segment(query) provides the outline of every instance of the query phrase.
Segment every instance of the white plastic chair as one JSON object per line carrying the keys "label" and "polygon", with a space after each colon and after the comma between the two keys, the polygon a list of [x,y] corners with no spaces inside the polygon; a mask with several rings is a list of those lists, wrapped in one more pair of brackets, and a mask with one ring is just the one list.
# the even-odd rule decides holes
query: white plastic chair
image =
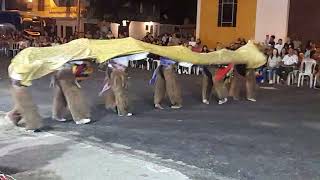
{"label": "white plastic chair", "polygon": [[[179,66],[178,70],[179,68],[179,74],[183,73],[181,74],[187,74],[191,75],[192,71],[192,67],[193,65],[194,64],[185,62],[181,62],[177,65]],[[180,67],[182,67],[182,72],[180,72]]]}
{"label": "white plastic chair", "polygon": [[147,61],[147,70],[149,70],[156,69],[159,65],[160,67],[160,60],[157,60],[149,58],[145,61]]}
{"label": "white plastic chair", "polygon": [[12,51],[12,55],[13,57],[18,53],[20,49],[19,48],[19,43],[13,42],[14,43],[10,43],[9,50],[9,52]]}
{"label": "white plastic chair", "polygon": [[305,77],[309,77],[310,80],[309,85],[311,89],[313,85],[314,74],[316,63],[316,62],[312,60],[307,60],[309,61],[304,60],[301,65],[298,77],[298,87],[303,86],[304,79]]}

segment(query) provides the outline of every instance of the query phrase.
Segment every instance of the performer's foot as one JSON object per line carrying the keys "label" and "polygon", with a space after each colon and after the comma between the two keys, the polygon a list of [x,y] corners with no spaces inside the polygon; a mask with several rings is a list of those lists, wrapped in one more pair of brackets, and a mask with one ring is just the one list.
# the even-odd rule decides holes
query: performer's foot
{"label": "performer's foot", "polygon": [[159,109],[163,110],[164,108],[159,104],[155,104],[155,108],[158,109]]}
{"label": "performer's foot", "polygon": [[64,118],[51,117],[53,118],[51,119],[57,121],[62,122],[66,122],[68,120]]}
{"label": "performer's foot", "polygon": [[229,100],[226,98],[219,100],[218,104],[220,105],[224,104]]}
{"label": "performer's foot", "polygon": [[14,125],[18,125],[19,121],[22,119],[20,115],[17,115],[20,117],[12,117],[8,112],[5,117],[5,119],[12,123]]}
{"label": "performer's foot", "polygon": [[87,124],[91,122],[91,120],[89,119],[81,119],[81,120],[74,122],[78,125]]}
{"label": "performer's foot", "polygon": [[124,115],[122,114],[117,115],[121,117],[125,116],[129,117],[133,115],[132,113],[128,113]]}
{"label": "performer's foot", "polygon": [[246,99],[252,102],[256,102],[256,99],[252,98],[248,98]]}
{"label": "performer's foot", "polygon": [[25,130],[29,133],[38,133],[42,131],[39,129],[27,129]]}
{"label": "performer's foot", "polygon": [[178,109],[182,108],[182,105],[174,105],[170,107],[173,109]]}
{"label": "performer's foot", "polygon": [[206,99],[205,98],[202,102],[205,104],[209,105],[209,101]]}
{"label": "performer's foot", "polygon": [[273,80],[269,80],[269,84],[273,84]]}

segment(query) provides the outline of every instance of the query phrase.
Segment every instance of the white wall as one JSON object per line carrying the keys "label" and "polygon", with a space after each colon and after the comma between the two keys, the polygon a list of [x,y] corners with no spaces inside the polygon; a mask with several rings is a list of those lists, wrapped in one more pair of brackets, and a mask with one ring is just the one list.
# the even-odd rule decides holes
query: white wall
{"label": "white wall", "polygon": [[275,35],[277,39],[281,38],[285,40],[287,36],[289,15],[290,0],[257,0],[256,24],[255,35],[255,40],[260,41],[264,41],[265,37],[268,33],[271,37],[271,35]]}
{"label": "white wall", "polygon": [[201,0],[198,0],[197,3],[197,13],[196,28],[196,37],[197,39],[200,38],[200,29],[201,15]]}
{"label": "white wall", "polygon": [[[157,36],[159,35],[160,25],[159,23],[153,22],[141,22],[133,21],[130,23],[129,32],[129,36],[134,38],[137,39],[143,39],[148,31],[149,33],[151,29],[150,27],[153,26],[153,36]],[[148,30],[146,30],[146,25],[148,25]]]}
{"label": "white wall", "polygon": [[[77,24],[77,20],[56,20],[57,32],[57,36],[62,37],[62,38],[66,36],[66,26],[71,26],[73,30],[74,33],[76,30]],[[61,27],[63,27],[63,34],[61,34]]]}
{"label": "white wall", "polygon": [[114,36],[114,37],[118,37],[118,30],[119,24],[117,23],[111,23],[110,26],[110,28]]}

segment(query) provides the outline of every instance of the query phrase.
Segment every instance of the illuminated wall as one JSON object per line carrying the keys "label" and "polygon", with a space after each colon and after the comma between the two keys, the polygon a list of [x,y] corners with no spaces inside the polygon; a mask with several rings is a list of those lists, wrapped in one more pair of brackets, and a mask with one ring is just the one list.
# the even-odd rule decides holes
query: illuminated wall
{"label": "illuminated wall", "polygon": [[201,21],[197,27],[200,28],[199,32],[199,36],[204,44],[208,45],[211,48],[215,47],[217,42],[221,42],[227,45],[235,40],[240,37],[247,39],[254,39],[255,35],[255,29],[257,0],[238,0],[237,17],[237,23],[236,27],[218,27],[218,6],[219,0],[201,0],[201,4],[198,10],[200,9],[200,18],[197,19]]}
{"label": "illuminated wall", "polygon": [[257,0],[256,26],[255,39],[258,41],[264,41],[265,37],[267,34],[271,35],[275,35],[277,40],[279,38],[286,39],[288,30],[289,8],[290,0]]}

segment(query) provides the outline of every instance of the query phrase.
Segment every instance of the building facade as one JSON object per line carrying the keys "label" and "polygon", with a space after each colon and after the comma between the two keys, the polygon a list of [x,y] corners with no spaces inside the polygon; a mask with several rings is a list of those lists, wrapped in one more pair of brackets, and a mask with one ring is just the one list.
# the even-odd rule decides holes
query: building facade
{"label": "building facade", "polygon": [[[49,18],[55,20],[55,26],[56,32],[58,36],[63,37],[69,36],[79,31],[77,29],[78,25],[77,16],[77,0],[28,0],[24,2],[27,4],[27,10],[20,12],[25,17],[34,17]],[[85,8],[89,3],[85,0],[81,0],[80,3],[81,4],[80,8],[81,16]],[[79,32],[83,32],[84,26],[84,20],[82,17],[80,20],[80,28]]]}
{"label": "building facade", "polygon": [[203,43],[211,47],[215,47],[217,42],[220,42],[226,45],[240,38],[244,38],[250,40],[264,41],[266,35],[274,35],[278,38],[286,39],[288,35],[288,29],[290,5],[290,0],[198,0],[197,27],[197,37],[201,39]]}

